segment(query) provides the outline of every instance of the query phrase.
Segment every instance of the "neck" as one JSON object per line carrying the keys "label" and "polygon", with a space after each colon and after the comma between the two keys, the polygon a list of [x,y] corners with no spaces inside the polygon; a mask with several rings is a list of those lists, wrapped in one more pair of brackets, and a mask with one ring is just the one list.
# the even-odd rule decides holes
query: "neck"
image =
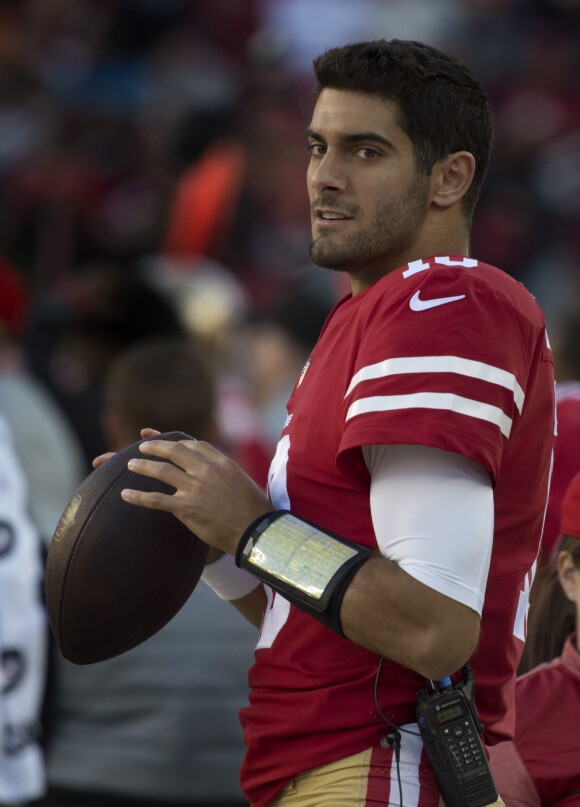
{"label": "neck", "polygon": [[469,230],[464,216],[459,206],[450,209],[430,208],[427,213],[413,242],[399,251],[392,254],[384,261],[349,273],[353,296],[367,288],[375,282],[396,269],[412,261],[434,256],[455,254],[469,256]]}
{"label": "neck", "polygon": [[466,239],[463,243],[455,242],[427,245],[423,248],[406,251],[404,255],[398,256],[386,265],[372,266],[349,272],[352,294],[355,295],[366,289],[391,272],[413,261],[437,256],[456,255],[469,256],[469,246]]}

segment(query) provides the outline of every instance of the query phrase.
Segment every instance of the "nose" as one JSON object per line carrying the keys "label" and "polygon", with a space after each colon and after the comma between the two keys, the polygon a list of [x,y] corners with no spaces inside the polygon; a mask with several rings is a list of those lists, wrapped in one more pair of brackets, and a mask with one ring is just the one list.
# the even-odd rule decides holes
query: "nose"
{"label": "nose", "polygon": [[341,192],[345,190],[347,182],[345,172],[338,157],[329,150],[323,156],[312,156],[308,170],[308,184],[312,191],[317,195],[327,191]]}

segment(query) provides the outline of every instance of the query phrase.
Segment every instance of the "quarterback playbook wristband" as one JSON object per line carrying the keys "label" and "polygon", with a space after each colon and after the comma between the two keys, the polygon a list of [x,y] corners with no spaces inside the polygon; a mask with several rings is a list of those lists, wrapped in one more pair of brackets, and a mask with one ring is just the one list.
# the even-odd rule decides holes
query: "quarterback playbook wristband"
{"label": "quarterback playbook wristband", "polygon": [[354,574],[371,555],[371,549],[323,531],[316,526],[295,516],[286,509],[263,515],[249,526],[239,543],[236,555],[236,563],[279,592],[290,602],[311,615],[338,634],[343,635],[340,620],[340,608],[344,594]]}

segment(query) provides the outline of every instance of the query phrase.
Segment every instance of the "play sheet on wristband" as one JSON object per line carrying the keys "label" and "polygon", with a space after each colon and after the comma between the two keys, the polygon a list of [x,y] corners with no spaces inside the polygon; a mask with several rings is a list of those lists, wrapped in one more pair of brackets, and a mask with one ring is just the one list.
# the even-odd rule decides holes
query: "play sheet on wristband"
{"label": "play sheet on wristband", "polygon": [[267,572],[282,581],[288,583],[317,600],[321,598],[327,585],[342,565],[356,555],[356,550],[324,533],[291,515],[287,515],[271,524],[265,532],[261,534],[251,550],[247,560],[255,566]]}

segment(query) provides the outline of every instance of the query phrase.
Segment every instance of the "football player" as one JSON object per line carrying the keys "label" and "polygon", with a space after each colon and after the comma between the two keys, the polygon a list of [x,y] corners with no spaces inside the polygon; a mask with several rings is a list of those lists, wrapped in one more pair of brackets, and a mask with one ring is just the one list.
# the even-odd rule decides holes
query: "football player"
{"label": "football player", "polygon": [[404,804],[437,805],[441,794],[415,722],[416,693],[427,681],[456,676],[469,659],[475,672],[477,704],[488,744],[511,736],[514,726],[513,699],[515,672],[525,639],[527,601],[537,558],[547,494],[554,430],[554,369],[542,313],[531,295],[511,277],[469,254],[470,221],[488,165],[492,136],[490,103],[475,77],[457,60],[419,42],[384,40],[333,48],[315,60],[315,103],[306,134],[310,156],[307,178],[312,224],[311,256],[318,265],[349,274],[352,292],[334,307],[288,402],[288,414],[270,471],[268,500],[232,461],[204,442],[145,442],[142,460],[131,460],[131,470],[166,481],[176,489],[173,496],[125,490],[122,497],[131,504],[171,511],[214,549],[204,576],[220,595],[231,600],[261,627],[250,683],[250,706],[241,714],[247,749],[241,780],[252,807],[274,804],[301,807]]}

